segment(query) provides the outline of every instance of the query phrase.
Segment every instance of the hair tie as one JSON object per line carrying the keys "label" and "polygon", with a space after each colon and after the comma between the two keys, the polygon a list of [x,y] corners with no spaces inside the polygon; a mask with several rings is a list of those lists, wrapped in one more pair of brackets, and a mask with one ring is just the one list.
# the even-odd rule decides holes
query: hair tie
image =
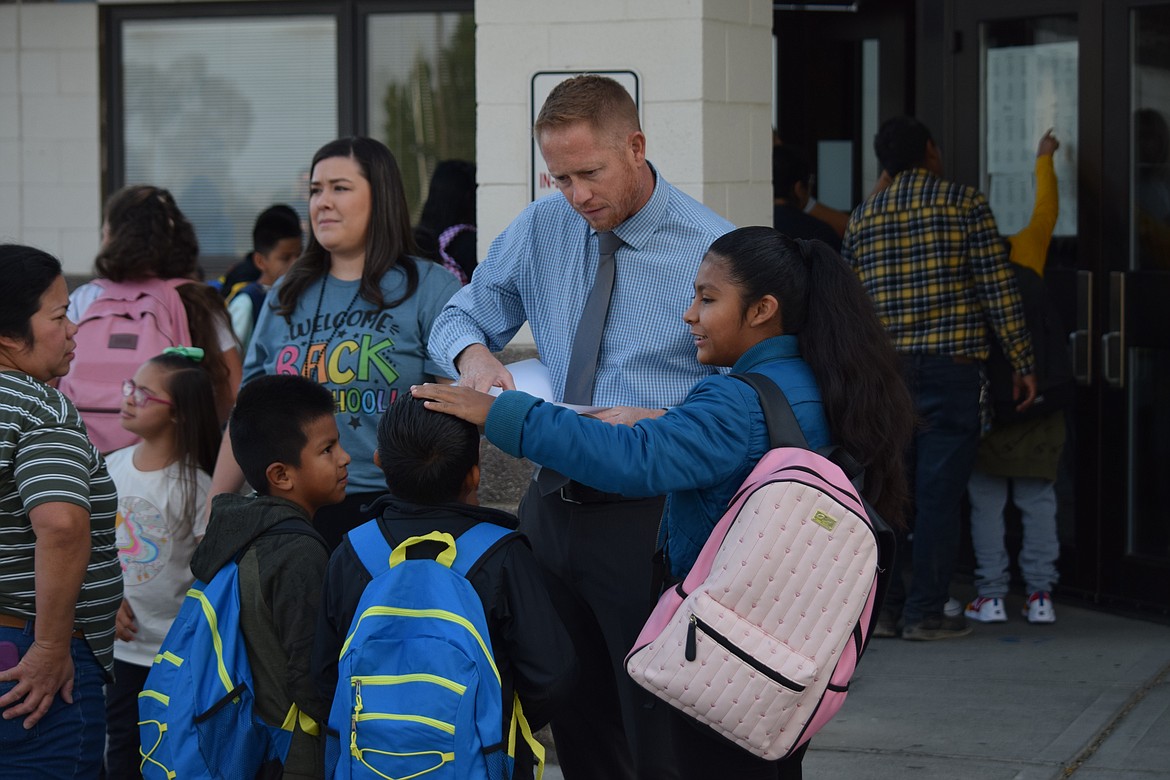
{"label": "hair tie", "polygon": [[195,362],[200,362],[203,360],[205,353],[203,349],[198,347],[180,345],[165,348],[162,353],[165,355],[177,355],[186,358]]}
{"label": "hair tie", "polygon": [[813,262],[812,241],[801,238],[794,239],[804,264],[810,270]]}

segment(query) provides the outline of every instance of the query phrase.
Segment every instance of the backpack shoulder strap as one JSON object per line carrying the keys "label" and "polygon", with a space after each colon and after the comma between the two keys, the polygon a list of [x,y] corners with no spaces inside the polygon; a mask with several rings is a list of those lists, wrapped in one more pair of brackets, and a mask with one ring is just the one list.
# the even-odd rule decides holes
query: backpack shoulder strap
{"label": "backpack shoulder strap", "polygon": [[787,446],[809,449],[807,442],[793,411],[783,392],[774,381],[762,374],[755,373],[731,374],[730,376],[749,385],[759,397],[769,435],[771,449]]}
{"label": "backpack shoulder strap", "polygon": [[352,546],[360,561],[370,575],[375,578],[389,569],[389,558],[392,548],[382,531],[376,517],[349,531],[347,535]]}
{"label": "backpack shoulder strap", "polygon": [[259,539],[264,536],[287,534],[297,534],[307,536],[314,539],[329,553],[328,544],[319,532],[299,518],[292,517],[279,522],[257,533],[248,540],[232,559],[238,563],[251,546]]}
{"label": "backpack shoulder strap", "polygon": [[500,544],[518,532],[487,522],[480,522],[463,532],[456,540],[456,557],[451,566],[452,570],[469,579],[484,558]]}

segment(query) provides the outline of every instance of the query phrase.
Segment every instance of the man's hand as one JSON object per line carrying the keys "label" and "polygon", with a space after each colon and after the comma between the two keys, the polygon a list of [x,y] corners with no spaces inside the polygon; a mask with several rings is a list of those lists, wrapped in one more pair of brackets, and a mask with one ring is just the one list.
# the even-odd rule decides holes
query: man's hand
{"label": "man's hand", "polygon": [[138,628],[136,622],[134,613],[127,600],[124,598],[116,615],[116,635],[117,639],[128,642],[133,640]]}
{"label": "man's hand", "polygon": [[483,426],[495,398],[490,395],[462,385],[457,386],[427,383],[423,385],[415,385],[411,387],[411,392],[414,397],[425,401],[424,405],[427,409],[455,416],[478,426]]}
{"label": "man's hand", "polygon": [[16,686],[0,699],[0,707],[3,711],[2,717],[7,721],[27,715],[23,722],[24,729],[32,729],[48,711],[56,695],[60,693],[65,702],[72,704],[74,667],[70,651],[70,641],[67,637],[64,643],[51,645],[34,642],[16,667],[0,672],[0,682],[16,681]]}
{"label": "man's hand", "polygon": [[459,384],[484,393],[494,386],[507,390],[515,390],[515,385],[512,375],[494,355],[483,344],[472,344],[465,348],[456,358],[454,362],[459,374]]}
{"label": "man's hand", "polygon": [[1035,373],[1024,376],[1014,372],[1013,377],[1013,400],[1017,401],[1016,411],[1022,412],[1031,406],[1035,399],[1038,391],[1037,379]]}
{"label": "man's hand", "polygon": [[610,407],[588,415],[615,425],[621,424],[631,426],[640,420],[657,418],[665,414],[665,409],[651,409],[622,406]]}

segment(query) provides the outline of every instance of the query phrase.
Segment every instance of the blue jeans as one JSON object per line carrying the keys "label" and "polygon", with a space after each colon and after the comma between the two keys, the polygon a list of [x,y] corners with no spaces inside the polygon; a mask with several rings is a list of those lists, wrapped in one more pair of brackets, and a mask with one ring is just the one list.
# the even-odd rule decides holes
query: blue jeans
{"label": "blue jeans", "polygon": [[[58,695],[47,713],[31,730],[23,727],[23,717],[0,721],[0,760],[7,778],[75,778],[79,780],[95,780],[101,772],[106,730],[103,688],[105,681],[103,671],[85,640],[74,637],[71,642],[74,667],[73,704],[68,704]],[[0,627],[0,641],[15,642],[22,657],[33,643],[31,625],[25,629]],[[0,683],[0,696],[15,687],[14,682]]]}
{"label": "blue jeans", "polygon": [[1004,543],[1004,511],[1010,487],[1012,500],[1021,513],[1023,538],[1018,562],[1029,594],[1038,591],[1050,591],[1057,580],[1056,560],[1059,556],[1056,516],[1057,501],[1053,482],[1047,479],[992,476],[976,471],[970,478],[968,489],[971,506],[971,532],[976,560],[975,583],[979,597],[1004,598],[1010,585],[1009,556]]}
{"label": "blue jeans", "polygon": [[919,422],[908,457],[907,466],[914,504],[912,511],[913,545],[910,587],[902,611],[904,624],[912,625],[942,614],[954,568],[960,538],[962,501],[978,450],[980,431],[980,409],[981,370],[979,362],[939,355],[902,355],[903,375],[912,396]]}

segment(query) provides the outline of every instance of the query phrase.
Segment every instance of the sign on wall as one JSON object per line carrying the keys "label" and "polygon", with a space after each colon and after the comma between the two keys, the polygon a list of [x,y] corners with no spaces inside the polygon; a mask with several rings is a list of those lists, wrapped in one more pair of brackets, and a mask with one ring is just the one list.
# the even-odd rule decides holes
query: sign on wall
{"label": "sign on wall", "polygon": [[[581,71],[541,71],[534,74],[531,80],[530,127],[535,124],[536,118],[548,95],[557,84],[574,76],[586,74],[595,74],[610,77],[623,86],[633,97],[640,118],[641,117],[640,86],[638,74],[629,70],[585,70]],[[557,191],[552,180],[535,138],[531,142],[531,171],[530,194],[533,200]]]}

